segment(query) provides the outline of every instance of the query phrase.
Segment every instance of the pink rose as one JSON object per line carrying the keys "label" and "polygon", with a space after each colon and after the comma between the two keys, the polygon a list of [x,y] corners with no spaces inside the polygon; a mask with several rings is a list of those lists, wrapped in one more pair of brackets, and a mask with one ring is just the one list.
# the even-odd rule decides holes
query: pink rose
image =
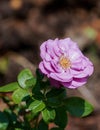
{"label": "pink rose", "polygon": [[43,74],[45,74],[50,80],[51,84],[57,87],[63,86],[69,88],[75,88],[79,87],[83,85],[87,82],[88,77],[93,73],[93,65],[89,59],[83,55],[79,48],[78,49],[78,45],[69,38],[65,38],[67,39],[63,39],[59,40],[59,39],[45,41],[40,47],[40,53],[42,60],[39,65],[39,68]]}

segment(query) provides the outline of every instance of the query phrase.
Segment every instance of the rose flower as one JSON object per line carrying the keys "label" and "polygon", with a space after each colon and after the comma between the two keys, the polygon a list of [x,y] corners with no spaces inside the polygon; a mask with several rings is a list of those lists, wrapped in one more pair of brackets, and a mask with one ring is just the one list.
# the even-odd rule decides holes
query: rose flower
{"label": "rose flower", "polygon": [[60,39],[62,40],[57,39],[53,40],[48,40],[43,43],[40,47],[40,53],[42,60],[39,65],[39,67],[40,71],[48,77],[52,85],[59,88],[59,87],[63,86],[67,88],[74,88],[72,89],[79,87],[83,85],[87,82],[88,77],[93,73],[93,69],[94,69],[92,62],[86,57],[84,56],[76,43],[69,38],[65,38],[67,39]]}

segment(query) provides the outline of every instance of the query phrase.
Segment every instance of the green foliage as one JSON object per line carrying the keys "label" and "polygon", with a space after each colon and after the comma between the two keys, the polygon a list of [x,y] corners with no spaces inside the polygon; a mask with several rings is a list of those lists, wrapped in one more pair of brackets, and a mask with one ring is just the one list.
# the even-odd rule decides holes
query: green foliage
{"label": "green foliage", "polygon": [[28,109],[33,111],[33,113],[36,113],[42,111],[45,107],[45,105],[43,101],[36,100],[34,101],[30,104]]}
{"label": "green foliage", "polygon": [[42,114],[43,120],[47,123],[48,123],[54,120],[56,115],[56,113],[54,109],[49,109],[45,108],[42,112]]}
{"label": "green foliage", "polygon": [[66,126],[68,121],[67,113],[68,111],[71,115],[79,117],[83,117],[89,115],[93,110],[93,109],[92,105],[83,99],[78,97],[72,97],[68,98],[66,93],[66,89],[62,88],[64,87],[59,88],[51,87],[48,79],[46,79],[42,73],[37,69],[36,74],[36,78],[34,77],[29,69],[24,69],[19,73],[18,78],[18,82],[11,83],[4,86],[0,87],[0,92],[12,92],[12,100],[8,99],[5,97],[3,97],[4,102],[8,105],[8,110],[7,108],[4,112],[0,112],[0,130],[48,130],[48,125],[50,122],[54,122],[57,127],[50,129],[53,130],[64,130]]}
{"label": "green foliage", "polygon": [[18,76],[18,81],[19,85],[23,88],[28,88],[35,85],[36,81],[36,80],[33,76],[30,70],[29,69],[25,69],[21,71]]}
{"label": "green foliage", "polygon": [[38,127],[38,130],[48,130],[48,125],[43,121],[45,120],[40,120]]}
{"label": "green foliage", "polygon": [[0,92],[11,92],[17,89],[18,87],[19,89],[19,86],[17,82],[13,82],[15,83],[11,83],[4,86],[0,87]]}
{"label": "green foliage", "polygon": [[40,71],[39,69],[36,70],[37,80],[40,81],[44,78],[44,76]]}
{"label": "green foliage", "polygon": [[47,103],[49,107],[50,106],[54,108],[55,108],[62,105],[62,102],[63,100],[66,96],[66,90],[62,88],[60,89],[52,88],[51,91],[49,91],[46,95],[47,99]]}
{"label": "green foliage", "polygon": [[12,125],[16,123],[17,121],[17,116],[14,112],[9,109],[6,109],[4,112],[8,119],[10,124],[12,124]]}
{"label": "green foliage", "polygon": [[15,103],[18,104],[26,97],[31,94],[28,92],[28,91],[21,88],[18,88],[17,91],[16,89],[12,95],[12,98]]}
{"label": "green foliage", "polygon": [[84,117],[90,114],[93,110],[93,106],[85,100],[79,97],[69,97],[71,98],[67,98],[65,101],[67,111],[72,115],[78,117]]}
{"label": "green foliage", "polygon": [[4,112],[0,112],[0,130],[6,130],[8,126],[9,122],[9,121],[5,113]]}
{"label": "green foliage", "polygon": [[54,88],[52,88],[51,91],[50,91],[45,95],[49,98],[54,97],[59,97],[59,100],[61,95],[61,98],[65,98],[66,94],[66,90],[63,88],[58,89]]}
{"label": "green foliage", "polygon": [[40,73],[39,69],[37,69],[36,72],[36,82],[35,86],[32,90],[32,91],[36,97],[36,98],[40,98],[40,100],[43,96],[41,92],[41,90],[47,85],[45,84],[44,83],[42,80],[44,76],[44,75]]}
{"label": "green foliage", "polygon": [[54,121],[56,125],[57,125],[61,128],[65,128],[67,124],[68,120],[67,113],[66,114],[66,109],[63,107],[60,107],[56,108],[56,117]]}

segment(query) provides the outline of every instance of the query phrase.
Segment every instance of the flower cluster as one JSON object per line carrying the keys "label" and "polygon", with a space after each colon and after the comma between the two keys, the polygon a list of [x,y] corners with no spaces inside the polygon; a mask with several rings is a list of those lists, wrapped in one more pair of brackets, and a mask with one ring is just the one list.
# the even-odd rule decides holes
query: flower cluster
{"label": "flower cluster", "polygon": [[76,43],[69,38],[65,38],[67,39],[60,39],[62,40],[57,39],[53,40],[48,40],[43,43],[40,47],[40,53],[42,60],[39,65],[39,68],[43,74],[45,74],[49,79],[52,85],[59,88],[59,87],[63,86],[69,88],[75,88],[79,87],[83,85],[87,82],[88,77],[93,73],[93,69],[94,69],[92,62],[86,57],[83,54]]}

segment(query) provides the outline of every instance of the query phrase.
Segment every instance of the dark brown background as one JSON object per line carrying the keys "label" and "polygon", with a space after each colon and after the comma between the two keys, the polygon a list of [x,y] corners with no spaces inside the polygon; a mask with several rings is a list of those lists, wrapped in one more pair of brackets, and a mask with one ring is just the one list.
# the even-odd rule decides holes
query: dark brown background
{"label": "dark brown background", "polygon": [[[71,37],[74,41],[78,42],[79,45],[84,54],[90,58],[94,64],[95,69],[94,73],[89,80],[86,86],[89,92],[90,96],[92,95],[93,99],[91,97],[89,100],[94,106],[94,111],[91,115],[86,118],[81,119],[69,116],[69,120],[68,125],[66,129],[69,130],[100,130],[100,111],[99,107],[100,101],[100,79],[99,81],[100,75],[100,0],[0,0],[0,86],[10,82],[15,81],[18,73],[22,68],[28,67],[34,70],[34,67],[38,66],[40,60],[39,51],[39,47],[42,42],[48,39],[61,38]],[[69,96],[76,95],[84,97],[88,100],[88,97],[85,95],[86,91],[84,88],[84,94],[82,94],[82,90],[68,90]],[[0,106],[1,110],[6,107],[5,105],[0,98],[1,102]]]}

